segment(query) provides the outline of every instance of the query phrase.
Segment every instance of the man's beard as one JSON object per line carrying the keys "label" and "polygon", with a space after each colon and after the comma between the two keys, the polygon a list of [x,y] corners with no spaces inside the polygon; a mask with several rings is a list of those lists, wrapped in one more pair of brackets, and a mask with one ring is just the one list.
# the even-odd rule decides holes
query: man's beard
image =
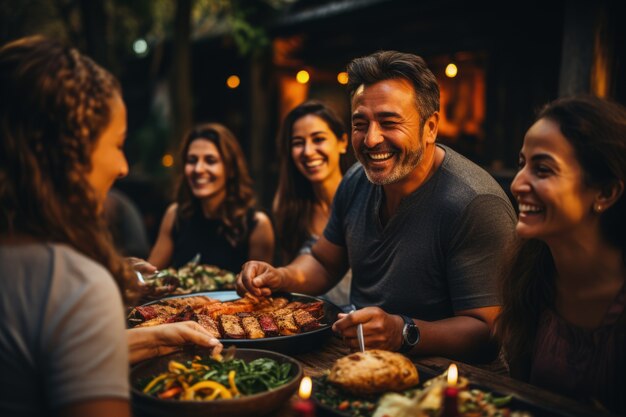
{"label": "man's beard", "polygon": [[387,185],[395,183],[401,180],[410,174],[422,161],[424,154],[424,148],[420,143],[417,150],[405,154],[401,161],[396,164],[388,175],[384,176],[376,172],[370,172],[367,167],[368,167],[367,161],[363,160],[368,158],[361,150],[359,153],[359,159],[364,167],[366,175],[369,181],[377,185]]}

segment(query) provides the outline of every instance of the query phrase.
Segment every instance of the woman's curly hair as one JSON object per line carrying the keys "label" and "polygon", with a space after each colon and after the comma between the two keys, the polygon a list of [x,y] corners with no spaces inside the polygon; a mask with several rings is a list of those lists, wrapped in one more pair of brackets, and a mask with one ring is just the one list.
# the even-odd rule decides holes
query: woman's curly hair
{"label": "woman's curly hair", "polygon": [[[91,157],[99,137],[111,120],[110,103],[115,94],[121,94],[120,85],[112,75],[76,50],[40,36],[32,36],[8,43],[0,51],[0,233],[4,235],[27,235],[39,240],[67,244],[106,267],[114,276],[121,290],[131,290],[129,283],[135,281],[132,271],[115,251],[105,222],[101,215],[95,192],[87,181],[87,174],[92,170]],[[131,293],[122,291],[126,297]]]}

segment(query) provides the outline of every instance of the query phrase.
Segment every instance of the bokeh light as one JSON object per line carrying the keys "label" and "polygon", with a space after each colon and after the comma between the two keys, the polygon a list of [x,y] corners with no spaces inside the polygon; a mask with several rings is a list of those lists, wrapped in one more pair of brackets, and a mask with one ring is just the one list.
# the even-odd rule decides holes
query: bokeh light
{"label": "bokeh light", "polygon": [[344,85],[348,83],[348,76],[347,72],[339,72],[337,76],[337,80],[340,84]]}
{"label": "bokeh light", "polygon": [[299,83],[304,84],[308,83],[310,77],[309,73],[305,70],[302,70],[298,72],[296,76],[296,79]]}
{"label": "bokeh light", "polygon": [[148,50],[148,44],[145,39],[140,38],[136,40],[135,40],[133,44],[133,51],[138,55],[143,55],[147,54]]}
{"label": "bokeh light", "polygon": [[168,153],[166,154],[164,154],[162,158],[162,165],[167,168],[172,167],[174,163],[174,159],[172,155]]}
{"label": "bokeh light", "polygon": [[236,75],[232,75],[228,77],[226,83],[229,88],[233,89],[237,88],[240,84],[240,78]]}
{"label": "bokeh light", "polygon": [[445,75],[450,78],[454,78],[457,74],[458,73],[458,69],[456,65],[453,63],[449,63],[446,67],[445,71]]}

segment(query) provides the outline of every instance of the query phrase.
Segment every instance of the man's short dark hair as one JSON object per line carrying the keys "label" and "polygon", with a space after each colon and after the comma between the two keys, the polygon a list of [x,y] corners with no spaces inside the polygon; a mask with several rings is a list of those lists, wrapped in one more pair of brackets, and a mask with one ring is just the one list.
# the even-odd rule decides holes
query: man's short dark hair
{"label": "man's short dark hair", "polygon": [[434,75],[420,56],[413,54],[394,51],[380,51],[367,56],[354,59],[348,64],[347,69],[349,79],[348,88],[351,98],[361,85],[370,85],[385,80],[402,78],[412,83],[416,97],[418,110],[423,124],[427,118],[440,109],[440,95],[438,83]]}

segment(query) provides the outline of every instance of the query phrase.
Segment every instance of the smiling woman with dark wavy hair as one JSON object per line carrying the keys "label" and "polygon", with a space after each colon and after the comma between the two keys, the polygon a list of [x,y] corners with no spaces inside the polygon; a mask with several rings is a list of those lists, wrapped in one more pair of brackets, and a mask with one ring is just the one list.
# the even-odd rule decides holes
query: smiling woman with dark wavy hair
{"label": "smiling woman with dark wavy hair", "polygon": [[237,273],[245,262],[252,259],[272,261],[274,250],[274,235],[270,219],[266,214],[254,208],[255,202],[251,179],[249,175],[244,156],[235,136],[229,129],[219,123],[209,123],[196,126],[188,132],[183,140],[180,155],[181,168],[177,192],[177,201],[169,207],[163,219],[157,241],[147,261],[159,268],[172,266],[178,269],[199,254],[201,263],[213,265]]}
{"label": "smiling woman with dark wavy hair", "polygon": [[626,199],[624,192],[626,181],[626,108],[614,102],[593,97],[582,96],[560,99],[546,105],[526,134],[520,154],[520,168],[510,187],[519,204],[519,217],[516,228],[520,241],[502,281],[503,307],[496,328],[510,365],[512,375],[548,389],[624,413],[626,408],[626,280]]}

